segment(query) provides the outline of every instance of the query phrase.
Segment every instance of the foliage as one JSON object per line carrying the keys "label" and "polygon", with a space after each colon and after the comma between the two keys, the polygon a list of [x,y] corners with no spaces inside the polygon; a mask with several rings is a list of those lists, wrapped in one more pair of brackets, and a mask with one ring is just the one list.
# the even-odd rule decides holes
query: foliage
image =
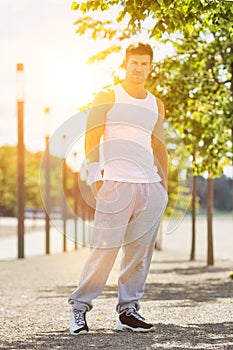
{"label": "foliage", "polygon": [[41,156],[41,152],[33,153],[26,151],[25,164],[25,190],[26,194],[25,198],[26,206],[29,207],[40,208],[42,207],[42,203],[40,194],[39,177],[39,167]]}
{"label": "foliage", "polygon": [[[16,179],[16,147],[12,146],[2,146],[0,149],[0,191],[1,205],[0,210],[3,213],[8,211],[14,213],[16,205]],[[26,177],[25,181],[26,187],[26,206],[36,208],[42,208],[39,184],[39,175],[40,168],[41,152],[35,153],[26,151]],[[232,197],[231,193],[232,187],[232,180],[228,178],[223,177],[214,180],[214,190],[215,196],[214,209],[219,210],[232,211]],[[57,183],[56,174],[59,169],[60,172],[60,159],[51,156],[51,188],[52,206],[55,207],[60,205],[59,199],[57,195]],[[170,217],[171,212],[170,212],[177,197],[177,169],[170,163],[169,200],[169,208],[166,214]],[[203,177],[198,177],[198,195],[200,199],[200,205],[201,209],[205,208],[206,202],[206,181]],[[73,189],[73,175],[69,168],[67,174],[67,198],[72,208],[73,205],[73,198],[74,194]],[[80,216],[82,206],[86,206],[83,196],[79,191],[78,211]],[[187,188],[191,188],[191,182],[188,186],[183,183],[179,190],[181,190],[187,198]],[[89,193],[89,187],[85,188],[85,182],[82,182],[82,192]],[[187,205],[187,200],[183,196],[180,208]],[[93,216],[93,210],[87,206],[88,215]],[[177,212],[176,218],[182,214],[181,212]]]}
{"label": "foliage", "polygon": [[[72,10],[78,10],[83,16],[76,22],[78,34],[84,34],[88,28],[91,33],[93,39],[100,37],[111,39],[116,36],[120,40],[128,38],[132,35],[137,33],[142,30],[146,20],[150,19],[148,26],[148,30],[150,37],[154,37],[159,38],[165,32],[171,34],[178,30],[181,32],[186,31],[192,32],[193,27],[197,24],[202,23],[202,28],[205,29],[209,27],[210,23],[222,26],[227,21],[231,21],[233,18],[232,4],[221,0],[142,0],[106,0],[108,1],[100,0],[96,1],[88,0],[84,0],[79,3],[75,2],[72,3]],[[86,14],[90,13],[103,12],[111,9],[114,7],[117,13],[116,18],[118,24],[124,23],[123,29],[119,30],[116,26],[116,22],[108,20],[104,22],[95,20]]]}
{"label": "foliage", "polygon": [[16,199],[16,147],[6,145],[1,147],[0,150],[0,190],[1,208],[7,210],[14,210],[16,203],[15,197]]}
{"label": "foliage", "polygon": [[[1,201],[0,206],[0,215],[16,215],[17,197],[17,147],[5,145],[0,147],[0,197]],[[42,209],[43,207],[41,193],[44,189],[44,178],[45,170],[41,165],[42,152],[33,153],[27,150],[25,152],[25,207],[28,207],[36,209]],[[60,182],[61,163],[61,159],[54,156],[50,155],[50,200],[51,208],[55,209],[62,206],[60,195],[57,184]],[[71,208],[73,208],[74,194],[74,175],[71,169],[67,168],[66,197]],[[93,218],[93,209],[88,206],[82,197],[82,195],[78,189],[78,212],[80,216],[82,212],[82,209],[89,218]],[[82,180],[82,190],[84,193],[89,195],[90,189]]]}
{"label": "foliage", "polygon": [[[179,133],[178,133],[166,120],[164,124],[165,130],[165,141],[169,156],[168,187],[169,202],[168,203],[165,214],[165,217],[169,218],[174,219],[178,222],[182,220],[184,215],[186,211],[189,207],[191,202],[191,196],[192,186],[188,182],[189,179],[191,183],[192,172],[191,169],[191,163],[189,158],[189,154],[186,149]],[[168,228],[170,231],[170,224]]]}
{"label": "foliage", "polygon": [[[90,58],[89,63],[97,62],[104,59],[110,54],[117,52],[122,45],[122,41],[136,37],[140,33],[144,32],[148,39],[155,39],[165,43],[171,41],[175,49],[175,55],[156,63],[155,67],[147,84],[149,90],[164,101],[166,109],[166,118],[178,134],[183,142],[176,144],[176,155],[172,154],[175,161],[179,158],[179,168],[187,168],[181,158],[186,148],[192,157],[194,174],[201,174],[208,172],[209,176],[221,176],[224,163],[223,159],[232,157],[231,148],[232,144],[233,80],[233,7],[231,3],[215,0],[156,0],[152,1],[124,0],[96,1],[86,0],[79,3],[73,3],[72,8],[79,11],[79,17],[75,24],[79,35],[88,35],[93,39],[99,38],[110,43],[110,47]],[[169,208],[177,207],[177,214],[187,200],[187,193],[185,194],[185,184],[179,183],[179,169],[170,164],[169,181],[169,205],[166,211],[169,215]],[[109,14],[107,21],[100,21],[101,15]],[[110,9],[116,12],[116,20],[112,17]],[[184,194],[179,199],[177,188]]]}
{"label": "foliage", "polygon": [[[200,174],[206,171],[211,175],[220,176],[222,172],[222,160],[224,156],[232,157],[231,147],[233,100],[233,7],[231,3],[218,0],[158,0],[152,1],[124,0],[96,1],[86,0],[79,3],[73,2],[72,9],[78,10],[79,18],[75,24],[79,35],[89,34],[93,39],[100,38],[104,40],[110,39],[111,47],[90,58],[90,62],[98,61],[106,58],[108,54],[118,51],[123,40],[128,39],[144,30],[148,33],[148,38],[160,38],[161,43],[171,41],[176,50],[176,55],[157,62],[147,87],[165,102],[167,118],[179,132],[186,146],[193,158],[193,167],[195,174]],[[112,17],[110,9],[115,11],[118,20],[99,21],[98,17],[104,12],[109,13],[109,18]]]}
{"label": "foliage", "polygon": [[187,35],[175,42],[177,51],[175,56],[166,58],[162,61],[157,63],[148,85],[153,92],[161,97],[165,104],[167,118],[172,124],[179,131],[186,146],[195,161],[193,163],[193,168],[196,174],[200,174],[206,171],[213,175],[217,176],[221,175],[222,171],[221,163],[223,158],[232,156],[231,149],[232,107],[233,97],[231,89],[231,85],[232,75],[231,68],[233,60],[233,48],[229,38],[229,32],[219,32],[209,33],[209,37],[202,36],[198,30],[191,36]]}
{"label": "foliage", "polygon": [[[78,15],[78,19],[75,23],[76,31],[79,35],[87,35],[93,39],[99,38],[111,41],[111,52],[118,51],[123,40],[129,39],[141,32],[146,32],[148,38],[163,39],[170,35],[187,32],[191,35],[196,28],[201,26],[202,32],[213,26],[227,29],[232,41],[233,35],[233,29],[232,25],[233,19],[233,8],[232,3],[221,0],[145,0],[100,0],[96,1],[88,0],[78,2],[73,2],[71,8],[77,11]],[[103,21],[103,13],[113,20]]]}

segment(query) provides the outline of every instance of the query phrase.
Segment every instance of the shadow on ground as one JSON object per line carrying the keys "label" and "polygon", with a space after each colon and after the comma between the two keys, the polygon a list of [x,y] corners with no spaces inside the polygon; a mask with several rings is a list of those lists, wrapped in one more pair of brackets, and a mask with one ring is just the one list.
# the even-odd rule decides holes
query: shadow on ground
{"label": "shadow on ground", "polygon": [[[174,282],[170,283],[148,283],[145,289],[145,293],[143,297],[143,301],[169,300],[178,301],[189,301],[198,303],[205,302],[212,302],[219,298],[233,298],[233,282],[229,280],[210,279],[212,280],[205,279],[204,281],[196,282],[185,281],[184,283],[178,283]],[[56,286],[52,289],[40,289],[38,299],[51,298],[61,298],[66,297],[67,299],[69,295],[77,286]],[[104,290],[99,297],[101,299],[106,299],[117,298],[118,294],[118,290],[116,285],[109,285],[104,288]],[[194,306],[194,303],[190,303],[188,306]],[[187,306],[187,304],[183,305]]]}
{"label": "shadow on ground", "polygon": [[140,334],[129,332],[119,332],[108,329],[100,329],[97,331],[91,331],[88,335],[70,336],[68,330],[54,331],[39,333],[25,341],[14,341],[1,344],[1,349],[39,349],[43,350],[52,349],[61,349],[65,350],[76,349],[84,350],[93,349],[107,349],[116,350],[122,347],[127,350],[132,349],[138,349],[142,350],[157,349],[163,350],[164,349],[183,350],[195,349],[197,350],[210,349],[233,350],[233,322],[231,323],[199,324],[192,324],[185,326],[179,326],[172,324],[157,324],[156,331],[152,333]]}
{"label": "shadow on ground", "polygon": [[[204,274],[208,274],[222,272],[226,272],[226,276],[228,276],[230,271],[230,269],[226,267],[200,266],[190,266],[187,268],[178,268],[164,269],[158,268],[160,269],[150,269],[150,274],[165,274],[174,273],[180,275],[189,275]],[[177,264],[177,262],[174,262],[174,264]]]}

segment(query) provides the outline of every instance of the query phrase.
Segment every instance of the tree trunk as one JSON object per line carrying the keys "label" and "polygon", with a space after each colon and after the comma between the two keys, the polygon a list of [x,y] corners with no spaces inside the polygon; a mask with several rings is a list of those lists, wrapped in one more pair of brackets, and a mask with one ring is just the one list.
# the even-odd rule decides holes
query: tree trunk
{"label": "tree trunk", "polygon": [[65,158],[63,159],[62,174],[62,182],[63,190],[62,207],[63,225],[63,252],[66,252],[67,250],[67,238],[66,233],[67,213],[66,203],[67,187],[67,167]]}
{"label": "tree trunk", "polygon": [[212,218],[213,202],[213,180],[212,176],[209,176],[207,182],[207,231],[208,235],[207,254],[207,266],[214,265],[214,261],[213,244],[213,235],[212,222],[213,216]]}
{"label": "tree trunk", "polygon": [[196,237],[196,195],[197,189],[196,191],[197,183],[197,177],[195,176],[193,176],[193,183],[192,200],[192,237],[191,248],[190,261],[194,261],[195,259],[195,255]]}
{"label": "tree trunk", "polygon": [[78,218],[78,205],[79,187],[79,182],[78,184],[79,179],[78,178],[79,174],[78,172],[74,172],[73,175],[73,188],[74,206],[74,249],[77,250],[78,248],[78,224],[77,220]]}

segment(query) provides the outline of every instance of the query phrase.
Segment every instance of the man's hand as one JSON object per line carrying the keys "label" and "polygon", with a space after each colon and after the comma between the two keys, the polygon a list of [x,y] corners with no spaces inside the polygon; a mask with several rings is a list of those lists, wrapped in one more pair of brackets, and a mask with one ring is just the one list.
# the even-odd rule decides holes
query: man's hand
{"label": "man's hand", "polygon": [[95,182],[91,185],[91,189],[94,196],[95,197],[97,196],[98,192],[101,187],[103,183],[104,182],[100,180]]}
{"label": "man's hand", "polygon": [[162,179],[161,183],[164,188],[165,188],[166,192],[168,192],[168,190],[167,181],[164,179]]}

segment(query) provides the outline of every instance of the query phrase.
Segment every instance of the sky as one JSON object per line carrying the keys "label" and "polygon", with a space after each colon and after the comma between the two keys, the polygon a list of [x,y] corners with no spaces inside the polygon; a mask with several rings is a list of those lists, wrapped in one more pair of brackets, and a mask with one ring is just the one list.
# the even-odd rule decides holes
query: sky
{"label": "sky", "polygon": [[[74,23],[81,14],[71,9],[72,0],[0,0],[0,99],[0,145],[7,144],[17,144],[16,63],[24,63],[24,95],[25,145],[27,149],[34,151],[44,149],[44,132],[49,128],[45,124],[45,116],[44,111],[45,107],[49,107],[51,111],[49,115],[50,122],[49,126],[51,134],[65,120],[79,111],[79,107],[84,106],[93,99],[93,94],[105,86],[113,83],[112,74],[113,70],[121,64],[123,58],[124,46],[121,54],[114,56],[99,64],[89,65],[85,64],[90,56],[107,47],[109,43],[102,40],[94,41],[85,37],[81,37],[75,33]],[[101,18],[115,18],[114,10],[109,14],[101,14]],[[162,50],[158,50],[157,60],[163,55]],[[137,39],[144,40],[143,35]]]}
{"label": "sky", "polygon": [[88,58],[99,51],[100,43],[89,40],[76,34],[74,23],[78,16],[77,12],[71,10],[71,0],[17,0],[0,0],[0,92],[0,144],[17,144],[16,63],[24,63],[24,96],[25,146],[33,152],[44,148],[44,135],[48,127],[45,122],[46,120],[44,111],[45,107],[49,107],[50,131],[51,133],[65,120],[79,111],[79,107],[85,105],[92,100],[93,94],[104,86],[112,83],[111,73],[113,68],[113,64],[107,64],[89,65],[85,64]]}

